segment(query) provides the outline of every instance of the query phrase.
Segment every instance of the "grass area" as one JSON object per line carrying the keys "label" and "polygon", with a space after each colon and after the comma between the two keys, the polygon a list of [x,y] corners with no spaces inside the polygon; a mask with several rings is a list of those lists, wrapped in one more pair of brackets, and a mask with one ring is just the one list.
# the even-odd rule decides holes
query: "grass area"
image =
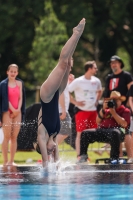
{"label": "grass area", "polygon": [[[39,154],[35,151],[26,152],[22,151],[18,151],[17,153],[16,151],[15,158],[15,163],[20,164],[24,164],[29,163],[25,161],[33,161],[30,163],[35,163],[39,160],[41,160],[41,155]],[[74,162],[75,164],[76,160],[76,151],[71,148],[70,145],[65,144],[67,143],[62,143],[64,144],[59,145],[59,152],[61,160],[66,161]],[[109,156],[106,151],[101,155],[103,156],[101,156],[97,154],[92,151],[88,151],[88,154],[90,159],[90,163],[95,163],[95,160],[99,158],[108,158]],[[102,143],[98,144],[100,143],[93,143],[93,148],[98,148],[102,147],[103,145]],[[4,163],[3,162],[2,153],[0,153],[0,164]],[[92,147],[92,145],[90,145],[89,149],[91,149]]]}

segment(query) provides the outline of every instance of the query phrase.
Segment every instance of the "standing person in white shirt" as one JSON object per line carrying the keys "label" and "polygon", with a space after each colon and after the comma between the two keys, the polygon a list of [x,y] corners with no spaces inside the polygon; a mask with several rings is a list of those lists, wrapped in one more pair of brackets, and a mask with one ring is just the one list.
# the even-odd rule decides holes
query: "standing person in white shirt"
{"label": "standing person in white shirt", "polygon": [[[58,145],[62,143],[64,140],[65,139],[72,134],[71,122],[71,118],[68,111],[70,102],[70,97],[69,93],[68,88],[69,83],[73,81],[74,79],[74,75],[72,74],[70,74],[68,78],[68,83],[63,93],[60,95],[59,100],[59,108],[60,120],[61,126],[59,134],[57,135],[57,139]],[[71,61],[71,66],[73,66],[73,58]]]}
{"label": "standing person in white shirt", "polygon": [[86,62],[84,67],[85,69],[85,73],[84,75],[77,78],[69,85],[69,91],[70,93],[74,92],[75,99],[71,94],[70,102],[74,104],[75,106],[75,116],[76,128],[77,134],[75,144],[77,153],[77,157],[79,156],[80,152],[80,140],[82,131],[86,129],[92,129],[90,130],[97,128],[96,118],[97,114],[97,107],[98,101],[101,97],[102,93],[102,89],[101,82],[97,77],[93,76],[96,75],[98,69],[96,64],[95,61],[90,61]]}

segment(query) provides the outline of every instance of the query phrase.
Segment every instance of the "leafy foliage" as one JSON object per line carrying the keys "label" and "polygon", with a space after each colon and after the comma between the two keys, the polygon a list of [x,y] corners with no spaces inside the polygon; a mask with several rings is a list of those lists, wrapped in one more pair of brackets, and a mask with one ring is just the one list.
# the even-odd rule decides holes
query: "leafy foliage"
{"label": "leafy foliage", "polygon": [[52,70],[57,64],[61,49],[65,42],[66,42],[67,38],[66,30],[64,24],[59,21],[53,11],[50,1],[45,4],[45,16],[41,18],[40,24],[36,27],[36,35],[35,39],[33,43],[33,48],[31,52],[30,51],[30,56],[31,62],[30,60],[29,66],[34,72],[35,80],[36,78],[36,83],[34,84],[38,85],[42,84]]}
{"label": "leafy foliage", "polygon": [[[27,77],[28,69],[26,69],[26,64],[29,60],[28,56],[29,52],[31,49],[32,42],[34,38],[35,33],[34,28],[35,28],[35,24],[39,23],[40,17],[44,12],[44,0],[40,0],[39,3],[36,1],[29,0],[25,1],[21,1],[11,0],[10,1],[4,0],[0,0],[0,36],[1,34],[0,41],[0,74],[1,78],[0,76],[1,81],[4,77],[5,79],[6,74],[5,72],[9,64],[14,63],[18,64],[20,68],[21,76],[24,79],[28,78]],[[30,79],[31,78],[29,74],[29,81]],[[24,72],[27,71],[26,73]]]}
{"label": "leafy foliage", "polygon": [[[82,57],[82,61],[81,59],[82,65],[84,60],[91,60],[95,59],[99,67],[99,71],[100,71],[99,75],[102,79],[107,73],[111,72],[109,66],[107,66],[107,62],[111,56],[115,54],[120,53],[119,49],[123,49],[127,54],[126,60],[129,58],[130,68],[127,68],[131,71],[133,64],[133,50],[132,46],[133,40],[133,0],[122,1],[116,0],[115,1],[109,0],[93,0],[85,1],[85,0],[78,2],[78,5],[76,0],[71,1],[61,0],[56,1],[52,0],[53,6],[56,13],[59,19],[63,21],[66,25],[69,34],[69,30],[71,30],[72,26],[78,22],[82,17],[86,17],[86,25],[85,30],[81,39],[80,45],[75,55],[77,61],[80,54]],[[81,74],[81,70],[77,71]],[[123,53],[118,55],[120,56],[124,54]]]}
{"label": "leafy foliage", "polygon": [[133,42],[133,0],[119,1],[121,0],[90,0],[88,1],[84,0],[80,1],[74,0],[70,1],[64,0],[47,0],[33,1],[29,0],[25,1],[8,0],[0,0],[0,36],[0,81],[7,76],[5,72],[9,64],[14,63],[18,64],[20,68],[20,76],[25,82],[27,87],[30,88],[35,85],[40,85],[47,77],[53,68],[57,64],[60,51],[67,39],[72,33],[73,28],[84,16],[86,19],[86,25],[85,30],[79,42],[74,55],[74,65],[73,72],[76,77],[84,73],[83,65],[88,60],[96,60],[99,69],[99,73],[98,75],[104,83],[104,78],[106,74],[110,72],[110,68],[107,64],[107,62],[112,55],[117,54],[121,56],[127,66],[125,69],[131,71],[133,64],[133,50],[132,46]]}

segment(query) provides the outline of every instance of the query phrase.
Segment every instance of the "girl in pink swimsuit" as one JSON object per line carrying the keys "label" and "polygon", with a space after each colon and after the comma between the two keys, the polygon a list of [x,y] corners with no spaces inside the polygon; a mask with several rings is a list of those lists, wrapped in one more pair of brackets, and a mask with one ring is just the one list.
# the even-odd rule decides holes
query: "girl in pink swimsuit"
{"label": "girl in pink swimsuit", "polygon": [[[13,87],[8,86],[8,100],[12,105],[15,109],[18,109],[18,107],[20,96],[20,89],[18,85],[17,84],[17,80],[16,82],[16,86],[12,88]],[[9,111],[12,115],[12,112],[9,108]]]}
{"label": "girl in pink swimsuit", "polygon": [[[10,64],[7,70],[8,82],[8,91],[7,89],[8,95],[8,110],[2,113],[2,126],[4,134],[4,140],[2,144],[2,148],[3,162],[4,160],[3,165],[17,165],[14,163],[14,159],[15,153],[17,149],[17,137],[20,130],[21,124],[21,119],[22,95],[22,81],[16,79],[16,78],[18,74],[18,66],[15,64]],[[9,140],[10,142],[10,158],[8,161],[8,150]]]}

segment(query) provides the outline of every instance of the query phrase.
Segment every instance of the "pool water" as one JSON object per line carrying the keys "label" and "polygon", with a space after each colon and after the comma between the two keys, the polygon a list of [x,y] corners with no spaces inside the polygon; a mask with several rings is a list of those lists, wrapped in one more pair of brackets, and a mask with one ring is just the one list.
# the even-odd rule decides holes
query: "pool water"
{"label": "pool water", "polygon": [[82,200],[112,200],[123,199],[121,200],[133,199],[133,165],[129,165],[85,165],[79,166],[75,165],[71,167],[67,167],[64,172],[47,174],[43,174],[41,168],[37,166],[29,167],[0,167],[0,199],[6,200],[10,199],[17,200],[57,200],[75,200],[73,199]]}

